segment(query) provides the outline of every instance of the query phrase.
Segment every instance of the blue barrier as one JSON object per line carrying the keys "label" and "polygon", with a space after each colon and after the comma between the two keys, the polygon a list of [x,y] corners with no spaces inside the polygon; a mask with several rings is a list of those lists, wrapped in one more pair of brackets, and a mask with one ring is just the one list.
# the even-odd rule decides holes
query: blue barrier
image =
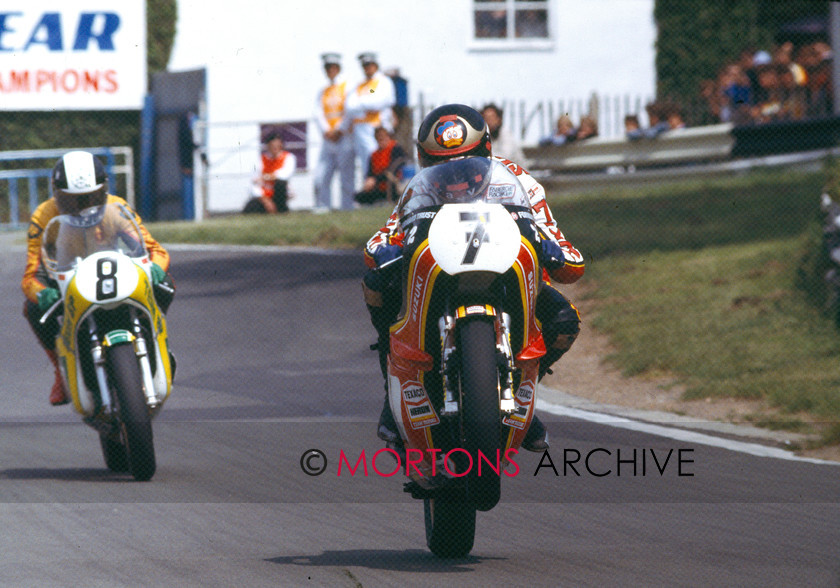
{"label": "blue barrier", "polygon": [[30,212],[35,210],[39,204],[37,180],[40,177],[50,178],[52,169],[37,169],[35,170],[14,170],[0,171],[0,182],[7,181],[8,183],[9,207],[9,223],[4,223],[0,222],[0,227],[8,229],[18,229],[26,226],[29,223],[20,220],[20,199],[18,189],[18,181],[24,179],[28,181],[28,206]]}
{"label": "blue barrier", "polygon": [[[22,220],[21,213],[22,199],[20,185],[22,181],[27,184],[25,201],[30,215],[41,202],[52,196],[52,188],[49,180],[56,160],[72,149],[51,149],[47,150],[28,150],[0,152],[0,164],[7,162],[21,162],[20,169],[10,169],[0,170],[0,230],[14,230],[25,228],[28,223],[28,217]],[[114,192],[114,188],[117,184],[117,174],[124,174],[126,178],[124,195],[132,206],[134,198],[133,179],[133,153],[129,147],[103,147],[101,148],[82,148],[101,158],[105,166],[109,181],[109,191]],[[6,193],[8,198],[6,203],[2,190],[4,183],[7,187]],[[38,183],[39,178],[45,178],[40,189]],[[120,155],[124,160],[121,165],[117,160]]]}

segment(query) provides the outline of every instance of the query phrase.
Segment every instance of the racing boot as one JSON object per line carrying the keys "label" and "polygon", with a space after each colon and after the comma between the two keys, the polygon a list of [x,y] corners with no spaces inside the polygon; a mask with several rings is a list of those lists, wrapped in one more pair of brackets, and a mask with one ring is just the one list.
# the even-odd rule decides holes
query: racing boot
{"label": "racing boot", "polygon": [[530,425],[525,437],[522,442],[521,447],[527,451],[536,452],[542,452],[549,449],[548,434],[544,426],[535,413],[531,421]]}
{"label": "racing boot", "polygon": [[402,445],[402,439],[400,435],[392,413],[388,397],[386,393],[377,428],[377,436],[388,444],[398,445]]}
{"label": "racing boot", "polygon": [[[558,323],[556,329],[559,333],[547,339],[552,341],[545,355],[541,358],[539,368],[538,381],[541,381],[546,374],[553,373],[549,367],[555,363],[567,352],[579,334],[579,321],[564,321]],[[534,414],[528,431],[521,445],[523,449],[534,452],[543,452],[549,448],[548,433],[538,416]]]}
{"label": "racing boot", "polygon": [[68,396],[59,368],[57,355],[54,350],[45,350],[47,355],[54,367],[55,375],[55,381],[52,387],[49,399],[50,403],[55,406],[63,405],[69,402]]}

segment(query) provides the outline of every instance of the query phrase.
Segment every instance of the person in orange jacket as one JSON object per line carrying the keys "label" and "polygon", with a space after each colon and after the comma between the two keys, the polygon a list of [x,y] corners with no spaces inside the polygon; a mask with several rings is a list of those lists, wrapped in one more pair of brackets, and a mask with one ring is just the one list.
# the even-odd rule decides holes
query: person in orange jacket
{"label": "person in orange jacket", "polygon": [[[86,209],[112,202],[121,204],[130,210],[125,200],[107,193],[107,177],[105,167],[99,159],[86,151],[71,151],[62,156],[55,165],[52,174],[52,197],[39,205],[31,216],[27,236],[27,258],[21,285],[25,297],[23,313],[54,368],[56,377],[48,399],[52,405],[62,405],[70,402],[59,370],[55,346],[55,339],[59,330],[57,315],[53,316],[41,325],[40,320],[43,314],[62,297],[56,283],[51,280],[41,257],[41,244],[43,232],[50,220],[60,214],[77,214]],[[152,276],[154,284],[167,284],[174,292],[174,286],[168,272],[170,261],[169,253],[151,236],[135,212],[135,219],[143,237],[152,262]],[[165,313],[173,297],[161,295],[158,304]]]}
{"label": "person in orange jacket", "polygon": [[272,214],[289,212],[288,200],[292,197],[288,185],[290,179],[296,171],[297,162],[294,153],[285,150],[283,138],[277,133],[271,133],[265,141],[265,150],[261,152],[259,161],[255,167],[257,174],[253,180],[252,199],[247,203],[243,212],[248,213],[267,213]]}
{"label": "person in orange jacket", "polygon": [[355,195],[354,199],[361,204],[371,204],[381,201],[394,203],[399,199],[398,186],[402,179],[403,168],[409,160],[408,155],[393,137],[392,133],[383,127],[377,127],[374,134],[379,148],[372,153],[364,182],[361,190]]}

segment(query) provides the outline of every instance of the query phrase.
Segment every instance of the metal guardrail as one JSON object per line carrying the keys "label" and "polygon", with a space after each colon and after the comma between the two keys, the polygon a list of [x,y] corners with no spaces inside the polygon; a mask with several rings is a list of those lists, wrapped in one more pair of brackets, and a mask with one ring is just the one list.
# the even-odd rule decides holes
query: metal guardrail
{"label": "metal guardrail", "polygon": [[[6,184],[6,200],[0,191],[0,230],[17,229],[24,228],[29,220],[20,218],[24,202],[30,213],[36,209],[39,203],[51,195],[51,186],[49,180],[55,160],[74,148],[67,149],[25,150],[0,152],[0,165],[4,162],[20,162],[21,167],[17,169],[0,170],[0,189]],[[112,193],[116,184],[116,176],[120,175],[125,177],[125,197],[131,206],[135,207],[133,150],[129,147],[107,147],[103,148],[82,148],[103,159],[109,178]],[[20,184],[25,183],[26,200],[22,200]],[[47,194],[42,186],[39,190],[38,179],[47,178],[40,183],[46,186]]]}
{"label": "metal guardrail", "polygon": [[799,153],[829,151],[840,145],[840,116],[831,115],[798,120],[736,126],[728,123],[666,131],[653,138],[627,139],[608,139],[597,137],[563,145],[531,146],[524,148],[529,169],[538,174],[557,177],[572,174],[595,174],[630,172],[640,170],[668,170],[677,176],[682,172],[691,173],[700,166],[740,161],[746,158],[789,156]]}
{"label": "metal guardrail", "polygon": [[799,170],[818,171],[823,168],[826,157],[840,157],[840,147],[803,152],[782,154],[703,163],[641,168],[635,170],[618,167],[610,168],[602,173],[561,173],[529,170],[543,185],[549,193],[599,189],[614,186],[618,181],[622,187],[633,187],[648,186],[674,180],[684,181],[718,176],[738,174],[754,169],[767,168],[794,167]]}
{"label": "metal guardrail", "polygon": [[523,148],[529,166],[533,171],[571,173],[604,171],[612,169],[632,170],[649,167],[673,166],[688,163],[704,163],[729,160],[735,141],[732,135],[733,127],[730,123],[666,131],[654,138],[643,138],[635,140],[621,139],[605,139],[597,137],[562,145],[533,146]]}

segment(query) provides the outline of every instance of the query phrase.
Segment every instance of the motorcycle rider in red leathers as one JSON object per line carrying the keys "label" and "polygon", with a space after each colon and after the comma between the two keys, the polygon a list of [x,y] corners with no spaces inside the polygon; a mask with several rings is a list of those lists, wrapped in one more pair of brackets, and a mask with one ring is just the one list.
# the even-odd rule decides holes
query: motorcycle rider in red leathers
{"label": "motorcycle rider in red leathers", "polygon": [[[544,188],[523,168],[511,160],[495,157],[516,175],[529,196],[536,223],[541,236],[540,261],[543,268],[543,283],[536,301],[536,317],[540,321],[547,352],[540,360],[539,377],[543,377],[549,369],[573,344],[580,330],[580,316],[575,306],[550,284],[551,280],[561,283],[574,283],[584,274],[584,259],[560,231],[547,205]],[[466,105],[450,104],[436,108],[427,115],[418,130],[417,149],[419,164],[423,168],[456,158],[471,156],[492,157],[489,129],[480,113]],[[368,271],[363,280],[365,301],[378,336],[377,345],[382,373],[386,381],[386,393],[377,431],[378,437],[386,442],[399,445],[401,441],[390,407],[387,392],[387,356],[389,349],[390,327],[396,319],[401,305],[401,286],[396,272]],[[402,236],[400,232],[396,208],[384,226],[367,243],[364,254],[366,264],[372,270],[402,256]],[[547,432],[535,413],[522,445],[525,450],[542,451],[548,448]],[[447,129],[445,141],[439,130]]]}

